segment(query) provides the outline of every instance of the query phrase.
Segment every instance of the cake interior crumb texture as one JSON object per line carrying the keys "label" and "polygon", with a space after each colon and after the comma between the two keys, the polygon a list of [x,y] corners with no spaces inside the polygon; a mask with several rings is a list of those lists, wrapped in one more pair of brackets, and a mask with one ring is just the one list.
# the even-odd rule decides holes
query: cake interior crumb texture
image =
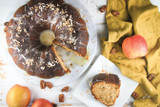
{"label": "cake interior crumb texture", "polygon": [[118,98],[119,92],[119,86],[118,86],[114,84],[107,84],[104,82],[99,82],[95,83],[92,87],[92,93],[94,93],[95,99],[99,99],[99,101],[108,106],[113,105],[115,103],[117,96]]}

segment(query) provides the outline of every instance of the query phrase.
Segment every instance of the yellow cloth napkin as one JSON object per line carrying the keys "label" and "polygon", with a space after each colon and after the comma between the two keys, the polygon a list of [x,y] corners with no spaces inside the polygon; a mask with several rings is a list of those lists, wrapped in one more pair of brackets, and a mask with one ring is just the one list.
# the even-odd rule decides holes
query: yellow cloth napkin
{"label": "yellow cloth napkin", "polygon": [[[116,64],[120,69],[123,75],[124,75],[138,82],[139,82],[139,84],[135,91],[139,96],[135,99],[134,104],[135,107],[157,107],[160,103],[160,67],[159,69],[160,63],[160,30],[158,30],[160,27],[160,14],[157,7],[152,5],[149,0],[108,0],[107,7],[106,19],[108,26],[109,33],[109,37],[108,41],[102,41],[102,54]],[[148,54],[143,58],[130,59],[126,58],[123,52],[121,47],[123,39],[127,36],[131,36],[134,34],[139,34],[143,36],[147,42],[149,50]],[[157,76],[151,81],[147,80],[147,76],[152,73],[153,73]],[[112,14],[113,11],[117,11],[121,14],[120,15],[116,17]],[[111,54],[113,47],[116,48],[117,52],[113,54]]]}

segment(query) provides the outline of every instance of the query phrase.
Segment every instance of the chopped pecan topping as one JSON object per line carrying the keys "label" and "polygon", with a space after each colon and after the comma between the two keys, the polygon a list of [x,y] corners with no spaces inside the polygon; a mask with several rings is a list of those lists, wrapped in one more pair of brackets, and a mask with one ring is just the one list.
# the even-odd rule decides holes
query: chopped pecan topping
{"label": "chopped pecan topping", "polygon": [[53,88],[53,84],[50,82],[46,82],[46,86],[49,88]]}
{"label": "chopped pecan topping", "polygon": [[139,94],[138,96],[138,93],[134,92],[133,91],[132,96],[134,99],[138,98]]}
{"label": "chopped pecan topping", "polygon": [[153,78],[157,76],[156,75],[152,73],[147,76],[147,77],[149,81],[152,81]]}
{"label": "chopped pecan topping", "polygon": [[5,22],[4,25],[4,26],[8,26],[9,24],[9,22]]}
{"label": "chopped pecan topping", "polygon": [[62,92],[68,92],[70,88],[68,87],[70,86],[68,86],[64,87],[61,91]]}
{"label": "chopped pecan topping", "polygon": [[105,12],[107,9],[107,5],[105,5],[101,7],[100,6],[99,10],[101,13]]}
{"label": "chopped pecan topping", "polygon": [[117,11],[112,11],[111,13],[116,17],[117,17],[121,14]]}
{"label": "chopped pecan topping", "polygon": [[60,94],[59,97],[59,102],[64,102],[64,94]]}
{"label": "chopped pecan topping", "polygon": [[117,51],[118,50],[114,47],[113,47],[110,52],[113,56]]}

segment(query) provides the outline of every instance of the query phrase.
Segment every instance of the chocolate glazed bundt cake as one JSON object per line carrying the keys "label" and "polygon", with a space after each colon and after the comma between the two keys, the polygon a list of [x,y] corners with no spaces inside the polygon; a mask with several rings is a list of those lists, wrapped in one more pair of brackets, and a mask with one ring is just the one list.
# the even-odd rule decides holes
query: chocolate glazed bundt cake
{"label": "chocolate glazed bundt cake", "polygon": [[61,76],[70,71],[64,64],[57,52],[56,53],[55,45],[59,45],[68,51],[71,51],[80,56],[86,57],[87,51],[87,47],[89,36],[86,26],[85,21],[81,17],[79,12],[75,8],[68,4],[67,4],[62,0],[30,0],[28,3],[20,7],[15,13],[13,17],[6,26],[5,30],[6,34],[6,38],[8,46],[8,50],[14,61],[16,65],[17,65],[28,73],[32,75],[38,76],[44,78],[51,78],[57,76]]}
{"label": "chocolate glazed bundt cake", "polygon": [[97,75],[93,77],[91,89],[91,92],[95,99],[98,100],[107,106],[111,106],[114,105],[114,104],[116,100],[116,98],[118,98],[120,90],[121,81],[120,81],[118,76],[114,74],[110,74],[102,73],[101,74],[97,74]]}

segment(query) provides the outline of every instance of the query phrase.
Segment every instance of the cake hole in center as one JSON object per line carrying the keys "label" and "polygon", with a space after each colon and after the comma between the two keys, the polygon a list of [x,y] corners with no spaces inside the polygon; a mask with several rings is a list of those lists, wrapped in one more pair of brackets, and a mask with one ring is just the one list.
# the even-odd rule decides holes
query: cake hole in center
{"label": "cake hole in center", "polygon": [[41,44],[45,45],[46,46],[51,46],[52,45],[54,40],[55,40],[55,33],[51,30],[45,30],[41,33],[40,34],[40,40]]}

